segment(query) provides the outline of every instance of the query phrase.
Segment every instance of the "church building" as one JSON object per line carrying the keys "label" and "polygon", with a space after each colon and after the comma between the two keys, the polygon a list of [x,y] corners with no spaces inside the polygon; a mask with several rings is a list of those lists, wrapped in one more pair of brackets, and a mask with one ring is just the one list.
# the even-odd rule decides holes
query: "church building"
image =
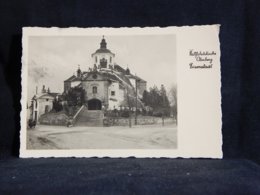
{"label": "church building", "polygon": [[66,94],[71,88],[76,87],[81,87],[85,92],[85,100],[88,110],[112,110],[117,109],[119,110],[131,107],[131,108],[136,109],[143,109],[144,106],[141,100],[144,90],[146,90],[146,81],[134,74],[132,74],[129,68],[124,68],[115,62],[115,54],[108,49],[106,41],[103,35],[103,37],[100,44],[100,48],[96,50],[92,55],[91,53],[92,60],[92,64],[88,71],[82,71],[78,66],[77,74],[70,77],[64,81],[64,93]]}

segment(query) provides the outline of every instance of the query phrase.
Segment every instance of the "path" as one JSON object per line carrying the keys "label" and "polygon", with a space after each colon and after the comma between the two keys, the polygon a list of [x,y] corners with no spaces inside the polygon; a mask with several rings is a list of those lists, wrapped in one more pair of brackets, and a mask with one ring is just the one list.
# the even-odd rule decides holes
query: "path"
{"label": "path", "polygon": [[126,127],[74,127],[70,128],[58,126],[52,126],[38,125],[34,130],[28,130],[28,134],[27,145],[28,149],[168,149],[177,147],[177,127],[174,125],[168,125],[164,126],[158,125],[134,126],[132,128]]}

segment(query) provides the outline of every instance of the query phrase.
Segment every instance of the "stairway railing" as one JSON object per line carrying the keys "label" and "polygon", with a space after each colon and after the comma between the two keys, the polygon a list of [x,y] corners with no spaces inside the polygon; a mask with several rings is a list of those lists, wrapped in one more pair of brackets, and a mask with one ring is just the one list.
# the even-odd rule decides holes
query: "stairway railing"
{"label": "stairway railing", "polygon": [[73,123],[74,125],[78,116],[85,106],[83,104],[73,117]]}

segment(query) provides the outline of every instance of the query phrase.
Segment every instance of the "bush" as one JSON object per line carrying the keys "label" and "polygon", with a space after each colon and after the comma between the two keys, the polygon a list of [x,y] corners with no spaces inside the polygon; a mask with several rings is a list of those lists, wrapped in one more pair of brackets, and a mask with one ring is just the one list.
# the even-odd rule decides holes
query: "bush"
{"label": "bush", "polygon": [[129,111],[127,110],[123,110],[122,112],[121,110],[120,116],[123,117],[129,117]]}
{"label": "bush", "polygon": [[60,101],[59,101],[55,98],[53,102],[53,109],[55,112],[59,112],[64,109],[63,108],[63,107]]}

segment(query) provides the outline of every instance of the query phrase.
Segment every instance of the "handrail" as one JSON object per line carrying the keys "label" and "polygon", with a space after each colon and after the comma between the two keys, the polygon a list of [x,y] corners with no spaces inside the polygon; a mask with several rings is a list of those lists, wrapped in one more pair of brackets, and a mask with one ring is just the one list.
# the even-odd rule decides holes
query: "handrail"
{"label": "handrail", "polygon": [[73,117],[73,120],[76,118],[83,108],[84,106],[83,104],[81,107]]}

